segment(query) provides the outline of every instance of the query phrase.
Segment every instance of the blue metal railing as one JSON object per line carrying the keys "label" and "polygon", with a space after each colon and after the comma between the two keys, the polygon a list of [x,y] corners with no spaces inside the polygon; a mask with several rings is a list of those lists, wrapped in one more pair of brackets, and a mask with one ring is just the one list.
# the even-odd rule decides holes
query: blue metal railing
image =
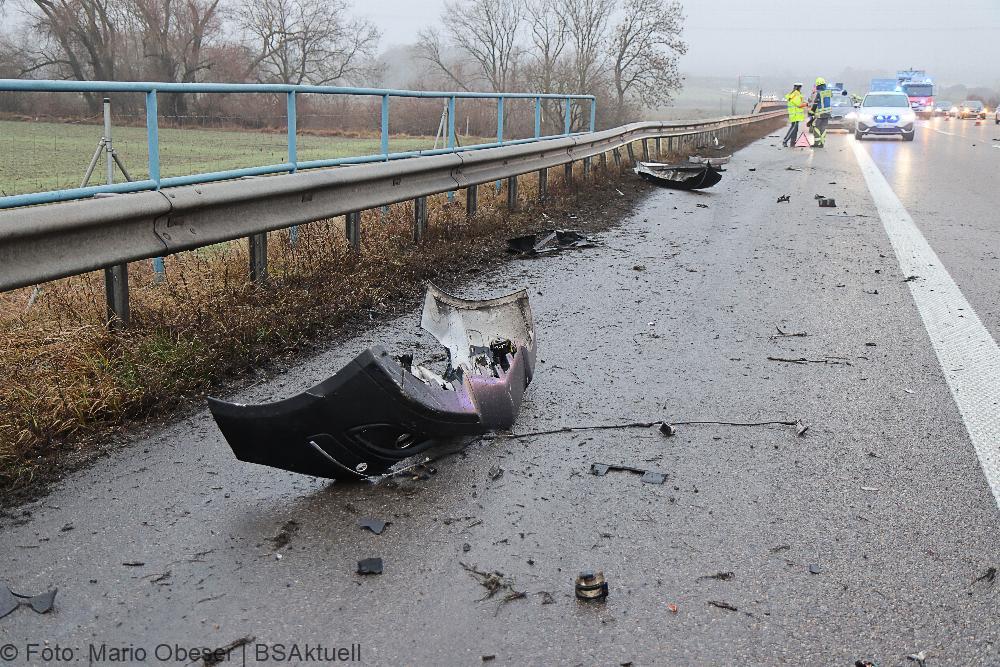
{"label": "blue metal railing", "polygon": [[[294,172],[298,170],[377,162],[420,156],[440,155],[462,150],[474,150],[525,143],[571,135],[573,101],[589,102],[589,132],[595,130],[596,100],[592,95],[423,91],[303,85],[84,81],[0,79],[0,92],[143,93],[145,98],[149,178],[144,180],[0,197],[0,209],[85,198],[101,193],[127,193],[252,176]],[[158,126],[157,93],[266,93],[287,95],[287,162],[260,166],[164,178],[161,177]],[[297,160],[296,98],[298,94],[347,95],[381,98],[380,153],[360,156],[302,161]],[[447,142],[445,148],[389,153],[390,100],[395,97],[445,99],[448,106]],[[497,99],[497,142],[457,147],[454,118],[456,102],[460,99]],[[525,99],[534,101],[534,136],[528,139],[504,140],[504,112],[505,100]],[[542,99],[562,101],[565,131],[559,135],[541,136]]]}

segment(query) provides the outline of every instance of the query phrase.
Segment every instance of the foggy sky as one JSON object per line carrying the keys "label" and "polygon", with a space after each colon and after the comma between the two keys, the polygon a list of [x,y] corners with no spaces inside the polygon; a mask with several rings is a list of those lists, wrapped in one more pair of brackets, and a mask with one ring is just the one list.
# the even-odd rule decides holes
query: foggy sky
{"label": "foggy sky", "polygon": [[[685,35],[690,50],[680,63],[683,73],[694,75],[734,76],[742,73],[805,79],[821,74],[834,77],[847,67],[862,70],[882,70],[890,74],[907,67],[922,68],[941,82],[991,86],[1000,82],[1000,0],[826,0],[822,3],[799,0],[683,0],[687,17]],[[443,0],[355,0],[355,11],[374,20],[384,33],[384,45],[411,43],[418,28],[430,25],[442,26],[440,16]]]}

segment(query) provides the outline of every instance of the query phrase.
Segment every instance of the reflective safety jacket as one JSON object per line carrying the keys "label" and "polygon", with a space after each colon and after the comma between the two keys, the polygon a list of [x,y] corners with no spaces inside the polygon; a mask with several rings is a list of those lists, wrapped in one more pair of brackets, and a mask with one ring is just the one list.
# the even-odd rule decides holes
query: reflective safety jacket
{"label": "reflective safety jacket", "polygon": [[812,114],[816,117],[828,117],[832,111],[832,98],[833,92],[824,86],[821,86],[816,89],[811,110]]}
{"label": "reflective safety jacket", "polygon": [[790,122],[799,122],[805,120],[805,109],[807,105],[800,90],[794,90],[785,95]]}

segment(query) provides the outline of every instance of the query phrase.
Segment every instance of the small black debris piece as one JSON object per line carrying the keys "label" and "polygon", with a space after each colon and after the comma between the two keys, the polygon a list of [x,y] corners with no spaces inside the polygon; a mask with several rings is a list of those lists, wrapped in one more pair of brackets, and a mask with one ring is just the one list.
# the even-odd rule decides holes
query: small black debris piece
{"label": "small black debris piece", "polygon": [[698,203],[697,202],[696,207],[701,208],[709,208],[707,204]]}
{"label": "small black debris piece", "polygon": [[993,584],[997,578],[998,571],[997,567],[990,566],[985,571],[981,576],[974,580],[974,583],[985,582],[989,584]]}
{"label": "small black debris piece", "polygon": [[667,437],[671,437],[676,434],[676,430],[673,425],[665,422],[661,422],[659,426],[659,430],[663,435]]}
{"label": "small black debris piece", "polygon": [[802,171],[801,169],[790,166],[788,166],[787,168],[786,166],[786,171]]}
{"label": "small black debris piece", "polygon": [[869,660],[856,660],[853,667],[877,667],[876,663]]}
{"label": "small black debris piece", "polygon": [[710,579],[722,581],[728,581],[732,580],[735,576],[734,572],[730,571],[725,572],[720,572],[710,575],[706,575],[698,577],[698,580],[705,580]]}
{"label": "small black debris piece", "polygon": [[290,543],[294,534],[298,532],[299,528],[298,522],[294,520],[287,520],[280,528],[271,540],[274,549],[282,549]]}
{"label": "small black debris piece", "polygon": [[121,564],[127,567],[141,567],[145,566],[145,562],[141,561],[126,561]]}
{"label": "small black debris piece", "polygon": [[907,655],[907,660],[917,663],[918,667],[925,667],[926,663],[926,660],[928,656],[926,651],[922,651]]}
{"label": "small black debris piece", "polygon": [[542,605],[555,604],[555,599],[551,592],[546,591],[539,591],[537,594],[542,596]]}
{"label": "small black debris piece", "polygon": [[790,202],[790,195],[782,195],[777,199],[777,203],[786,203]]}
{"label": "small black debris piece", "polygon": [[383,570],[383,560],[380,558],[368,558],[358,561],[357,573],[363,575],[382,574]]}
{"label": "small black debris piece", "polygon": [[913,282],[921,278],[917,275],[909,275],[901,282]]}
{"label": "small black debris piece", "polygon": [[387,522],[371,518],[363,518],[358,521],[359,528],[369,530],[376,535],[380,535],[387,525]]}
{"label": "small black debris piece", "polygon": [[467,543],[463,543],[462,548],[462,552],[467,552],[471,551],[471,544]]}
{"label": "small black debris piece", "polygon": [[808,571],[812,574],[821,574],[822,570],[821,566],[817,564],[810,564],[808,567]]}
{"label": "small black debris piece", "polygon": [[708,601],[709,605],[728,611],[736,612],[739,609],[735,606],[723,601]]}
{"label": "small black debris piece", "polygon": [[594,476],[604,476],[610,471],[622,471],[635,473],[641,475],[640,481],[644,483],[653,484],[663,484],[667,477],[666,473],[620,465],[600,463],[592,463],[590,471]]}
{"label": "small black debris piece", "polygon": [[481,659],[483,662],[487,662],[495,660],[496,656],[492,654],[488,655],[483,655],[482,654]]}
{"label": "small black debris piece", "polygon": [[487,474],[490,480],[494,481],[502,477],[505,472],[503,468],[498,465],[494,465],[488,470]]}
{"label": "small black debris piece", "polygon": [[819,207],[837,207],[835,199],[831,198],[819,198],[818,203]]}
{"label": "small black debris piece", "polygon": [[575,593],[577,598],[583,600],[592,600],[603,599],[607,597],[609,592],[608,584],[602,571],[582,571],[576,579],[575,586]]}

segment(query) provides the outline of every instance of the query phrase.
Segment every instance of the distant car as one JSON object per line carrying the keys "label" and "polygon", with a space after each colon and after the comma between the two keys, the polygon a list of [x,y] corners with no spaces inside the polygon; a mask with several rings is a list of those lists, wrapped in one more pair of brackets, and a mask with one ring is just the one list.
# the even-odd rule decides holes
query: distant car
{"label": "distant car", "polygon": [[986,110],[982,102],[977,100],[966,100],[961,103],[958,108],[958,117],[962,120],[972,118],[981,119],[985,120],[986,116]]}
{"label": "distant car", "polygon": [[868,136],[901,136],[904,141],[913,141],[916,115],[912,108],[907,95],[901,92],[869,92],[856,111],[855,130],[855,139],[860,140]]}
{"label": "distant car", "polygon": [[935,104],[933,114],[935,117],[942,116],[948,116],[950,113],[954,105],[951,101],[943,100],[938,100]]}
{"label": "distant car", "polygon": [[832,100],[832,105],[828,128],[853,129],[854,104],[850,95],[843,91],[833,90]]}

